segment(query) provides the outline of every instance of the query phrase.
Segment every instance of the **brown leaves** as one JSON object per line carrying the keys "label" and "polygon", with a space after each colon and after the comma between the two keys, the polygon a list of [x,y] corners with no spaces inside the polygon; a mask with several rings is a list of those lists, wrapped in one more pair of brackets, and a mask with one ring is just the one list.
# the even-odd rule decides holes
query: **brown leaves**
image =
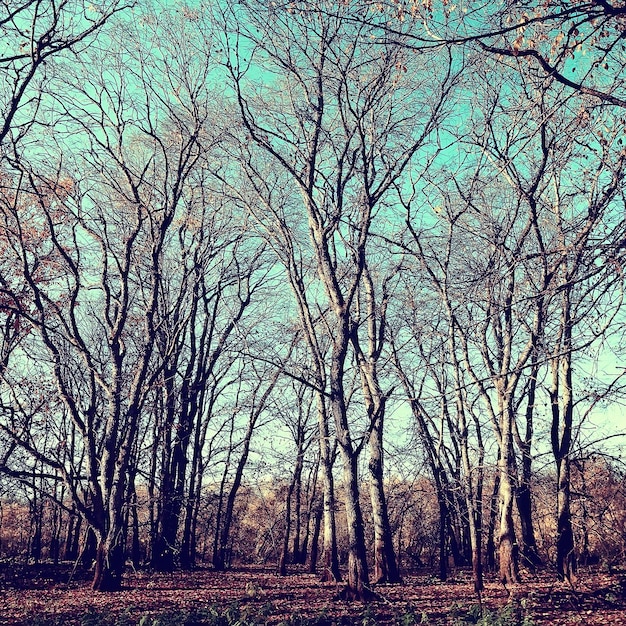
{"label": "brown leaves", "polygon": [[[124,588],[120,593],[106,594],[91,591],[88,581],[67,583],[69,568],[48,566],[25,581],[25,589],[15,589],[16,581],[7,586],[7,579],[1,577],[0,614],[9,624],[29,624],[29,618],[37,616],[41,623],[79,624],[86,614],[125,615],[136,623],[145,615],[155,616],[166,612],[216,609],[220,611],[232,610],[233,605],[243,613],[258,617],[259,622],[276,624],[293,616],[314,617],[322,615],[337,623],[373,618],[377,624],[398,623],[404,615],[426,616],[431,624],[449,623],[452,615],[465,616],[476,610],[477,601],[472,591],[469,573],[460,571],[447,583],[436,582],[429,576],[406,576],[404,585],[385,585],[376,587],[377,599],[368,605],[338,601],[336,585],[320,583],[316,575],[297,573],[284,577],[277,576],[272,570],[257,568],[220,573],[209,570],[163,574],[134,573],[124,578]],[[514,599],[522,612],[536,624],[577,623],[579,619],[591,626],[608,623],[619,624],[626,605],[624,576],[582,572],[577,590],[555,581],[549,570],[517,586]],[[485,609],[493,613],[504,610],[510,600],[509,595],[499,583],[487,583],[483,598]],[[37,571],[33,567],[21,570],[22,577]]]}

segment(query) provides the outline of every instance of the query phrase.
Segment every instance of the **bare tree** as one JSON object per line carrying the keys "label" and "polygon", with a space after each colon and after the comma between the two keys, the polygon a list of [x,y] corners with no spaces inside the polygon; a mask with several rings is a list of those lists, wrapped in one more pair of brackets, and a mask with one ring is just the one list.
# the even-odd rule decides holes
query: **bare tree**
{"label": "bare tree", "polygon": [[73,0],[69,2],[58,2],[54,0],[9,0],[0,7],[0,37],[5,44],[0,55],[0,75],[4,78],[0,97],[0,146],[9,135],[16,144],[38,118],[37,111],[41,104],[43,92],[40,86],[50,72],[49,62],[68,51],[78,55],[86,48],[106,22],[114,15],[129,8],[133,4],[115,0],[95,6],[83,0]]}
{"label": "bare tree", "polygon": [[[146,401],[163,365],[154,359],[157,339],[158,309],[164,253],[174,221],[191,208],[181,201],[189,191],[188,180],[208,143],[205,89],[207,65],[187,64],[182,49],[176,66],[181,72],[178,92],[173,94],[166,83],[174,68],[139,45],[135,56],[92,47],[82,63],[67,69],[64,86],[49,95],[64,94],[57,102],[64,128],[53,139],[63,150],[52,157],[56,170],[22,157],[2,206],[3,232],[29,299],[20,302],[10,293],[16,311],[36,336],[37,351],[30,354],[54,383],[64,416],[75,425],[80,441],[75,458],[57,458],[43,452],[29,434],[28,416],[21,410],[22,429],[5,422],[2,429],[30,453],[63,475],[76,506],[95,534],[97,548],[94,589],[119,589],[125,560],[125,534],[132,462]],[[13,384],[13,406],[18,405],[19,394]],[[121,78],[118,82],[109,81],[111,71]],[[136,31],[139,41],[150,29]],[[84,457],[81,473],[75,463]],[[60,438],[60,450],[67,444]]]}
{"label": "bare tree", "polygon": [[411,23],[409,46],[422,50],[454,45],[474,47],[484,54],[492,55],[502,63],[519,68],[522,73],[529,71],[538,77],[578,95],[586,97],[590,103],[626,107],[626,85],[624,81],[623,28],[626,9],[622,3],[603,0],[592,0],[573,4],[564,0],[547,3],[536,0],[499,6],[487,3],[473,7],[471,11],[459,10],[457,5],[445,3],[423,3],[370,2],[368,11],[361,14],[360,19],[388,34],[405,37],[407,21]]}
{"label": "bare tree", "polygon": [[[162,457],[153,459],[149,480],[159,482],[151,488],[151,504],[157,508],[157,514],[153,514],[151,565],[160,571],[172,571],[179,553],[178,538],[186,492],[190,454],[194,454],[194,440],[199,447],[196,457],[203,453],[205,423],[214,417],[213,409],[225,387],[216,381],[225,375],[238,358],[238,349],[231,348],[236,328],[244,324],[245,315],[257,293],[263,286],[267,272],[263,270],[263,246],[256,246],[250,237],[244,238],[232,208],[224,205],[217,206],[206,197],[207,181],[194,177],[194,192],[200,194],[201,198],[188,197],[185,201],[199,208],[189,213],[192,217],[181,223],[168,248],[161,279],[157,349],[163,368],[154,401],[153,454]],[[181,558],[187,564],[189,553]]]}
{"label": "bare tree", "polygon": [[[299,244],[299,252],[320,282],[300,290],[298,310],[304,327],[314,318],[318,326],[306,331],[319,337],[322,330],[330,336],[330,360],[322,366],[328,373],[328,394],[342,463],[349,546],[348,595],[365,597],[369,583],[362,512],[359,505],[358,456],[371,433],[375,456],[382,426],[384,393],[379,390],[372,370],[362,368],[364,389],[370,400],[363,438],[353,436],[345,380],[350,349],[361,355],[357,301],[365,293],[364,306],[380,311],[367,284],[367,250],[373,224],[384,211],[385,199],[420,149],[426,146],[440,119],[453,82],[450,58],[432,60],[442,71],[441,79],[424,87],[423,116],[415,116],[417,90],[406,81],[408,65],[426,81],[431,60],[421,59],[414,66],[402,47],[391,41],[375,45],[366,26],[354,27],[353,17],[359,7],[347,7],[338,15],[330,16],[317,6],[269,7],[248,3],[233,14],[227,35],[231,54],[228,66],[236,93],[245,145],[240,157],[258,199],[257,217],[270,234],[278,232],[283,242]],[[276,75],[272,83],[255,92],[254,75],[246,70],[256,65]],[[391,535],[386,531],[377,535],[377,558],[387,558],[393,549],[381,546]],[[380,563],[379,573],[397,578],[395,563]],[[278,206],[279,188],[295,188],[300,198],[291,193]],[[369,335],[374,358],[383,334]],[[276,175],[260,164],[268,155],[278,169]],[[319,301],[317,316],[302,313],[303,308],[313,308],[313,297]],[[375,482],[379,480],[378,462],[374,458]],[[347,50],[341,47],[347,38],[351,43]],[[306,248],[299,237],[308,236]],[[375,323],[375,334],[383,329]]]}

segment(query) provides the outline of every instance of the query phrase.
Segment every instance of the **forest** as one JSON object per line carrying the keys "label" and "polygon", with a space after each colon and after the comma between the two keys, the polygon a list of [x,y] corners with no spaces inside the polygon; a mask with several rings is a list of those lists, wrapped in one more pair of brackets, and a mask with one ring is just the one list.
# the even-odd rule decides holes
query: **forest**
{"label": "forest", "polygon": [[[289,618],[288,624],[454,623],[535,624],[542,618],[521,609],[536,582],[572,595],[566,603],[608,610],[612,623],[626,607],[626,399],[623,265],[626,258],[626,3],[622,0],[274,0],[100,0],[6,0],[0,7],[0,485],[0,611],[25,610],[23,590],[52,589],[105,605],[120,594],[174,581],[241,589],[241,599],[263,599],[267,587],[309,589],[309,597],[293,601],[309,609],[326,593],[356,609],[358,616]],[[367,611],[437,584],[442,597],[463,582],[462,600],[475,600],[478,609],[425,610],[377,617]],[[170,622],[238,626],[260,622],[220,612]],[[166,624],[165,617],[78,623]]]}

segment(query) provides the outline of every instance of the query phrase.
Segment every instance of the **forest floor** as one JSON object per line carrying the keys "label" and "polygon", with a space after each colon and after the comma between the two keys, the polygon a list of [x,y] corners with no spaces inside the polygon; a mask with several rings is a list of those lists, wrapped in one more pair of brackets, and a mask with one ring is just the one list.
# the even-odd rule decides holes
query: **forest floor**
{"label": "forest floor", "polygon": [[85,574],[71,577],[72,567],[29,566],[1,563],[0,568],[0,624],[72,626],[171,626],[175,625],[242,626],[258,625],[281,626],[410,626],[414,624],[449,625],[481,624],[485,626],[530,626],[583,624],[593,626],[608,624],[615,626],[626,625],[626,570],[609,573],[582,571],[574,587],[559,583],[547,572],[538,576],[530,576],[509,593],[500,583],[488,582],[482,598],[482,613],[467,572],[457,572],[453,578],[443,583],[428,575],[407,575],[402,585],[377,585],[375,600],[366,604],[338,599],[339,586],[320,582],[316,576],[297,572],[282,578],[269,569],[249,568],[220,573],[206,569],[170,574],[132,572],[125,576],[123,591],[110,594],[93,592]]}

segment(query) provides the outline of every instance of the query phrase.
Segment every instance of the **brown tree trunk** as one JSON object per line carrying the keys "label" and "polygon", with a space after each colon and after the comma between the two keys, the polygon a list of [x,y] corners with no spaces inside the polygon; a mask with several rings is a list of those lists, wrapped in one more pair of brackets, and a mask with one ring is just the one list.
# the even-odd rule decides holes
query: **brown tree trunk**
{"label": "brown tree trunk", "polygon": [[570,475],[569,458],[564,458],[559,461],[557,493],[557,536],[556,545],[557,551],[556,562],[558,578],[571,582],[576,581],[576,561],[575,546],[570,507]]}
{"label": "brown tree trunk", "polygon": [[400,579],[389,518],[384,486],[383,440],[386,398],[381,389],[378,376],[378,361],[385,337],[385,317],[387,296],[383,287],[382,304],[377,306],[373,280],[367,264],[363,264],[363,287],[367,321],[366,353],[363,352],[360,341],[358,324],[354,325],[351,335],[351,342],[355,352],[360,372],[362,392],[369,421],[370,432],[368,441],[370,456],[368,466],[370,497],[374,535],[374,562],[373,583],[398,583]]}
{"label": "brown tree trunk", "polygon": [[[323,501],[322,513],[323,529],[322,570],[321,581],[326,582],[332,581],[336,582],[342,579],[339,566],[337,540],[335,512],[336,506],[334,480],[332,471],[333,467],[333,454],[331,449],[327,410],[324,396],[320,393],[317,398],[318,406],[318,427],[320,439],[320,466],[322,483]],[[313,545],[318,544],[314,540]]]}
{"label": "brown tree trunk", "polygon": [[521,555],[526,565],[532,569],[534,569],[541,566],[542,562],[538,552],[534,529],[531,491],[529,482],[523,480],[515,492],[515,498],[519,515],[522,544]]}
{"label": "brown tree trunk", "polygon": [[174,396],[174,382],[175,374],[173,364],[169,363],[164,367],[162,385],[163,398],[157,419],[161,424],[158,446],[161,451],[161,474],[158,489],[159,498],[157,510],[158,514],[153,527],[150,564],[156,571],[165,572],[173,572],[175,565],[175,546],[178,523],[178,517],[175,510],[175,501],[173,447],[173,440],[176,406],[176,400]]}
{"label": "brown tree trunk", "polygon": [[348,552],[347,575],[347,586],[344,592],[345,599],[363,600],[368,599],[371,595],[366,549],[363,518],[359,500],[358,477],[358,471],[357,458],[351,450],[343,452],[343,479],[344,501],[347,526]]}
{"label": "brown tree trunk", "polygon": [[574,409],[572,371],[571,365],[572,355],[572,329],[570,291],[570,287],[562,293],[561,341],[556,344],[556,354],[552,361],[552,380],[550,392],[552,413],[551,436],[552,447],[557,471],[557,530],[556,545],[557,551],[556,560],[557,574],[560,579],[574,582],[576,569],[575,545],[571,520],[570,501],[570,453],[573,435],[573,415]]}
{"label": "brown tree trunk", "polygon": [[82,523],[82,518],[73,510],[69,517],[65,541],[65,545],[63,553],[63,559],[70,561],[74,561],[78,558],[78,554],[80,538],[80,534]]}
{"label": "brown tree trunk", "polygon": [[[496,568],[496,529],[498,514],[498,504],[500,489],[500,475],[498,471],[494,478],[494,482],[489,504],[489,519],[486,546],[486,563],[487,569],[491,572],[495,572]],[[500,457],[498,452],[498,467],[500,462]]]}
{"label": "brown tree trunk", "polygon": [[518,550],[513,519],[514,490],[513,483],[513,477],[515,472],[512,447],[510,437],[504,435],[511,432],[506,425],[502,430],[503,435],[499,465],[500,486],[499,491],[499,504],[500,508],[499,515],[498,542],[499,568],[499,575],[501,580],[505,585],[519,582]]}
{"label": "brown tree trunk", "polygon": [[310,542],[310,552],[308,562],[308,572],[312,574],[316,573],[317,569],[318,551],[319,539],[321,527],[322,514],[323,506],[316,506],[313,510],[313,524],[314,522],[313,530]]}
{"label": "brown tree trunk", "polygon": [[[370,482],[370,497],[372,505],[372,512],[374,531],[374,572],[373,583],[396,583],[402,581],[398,570],[387,506],[383,485],[382,450],[382,444],[379,440],[374,447],[370,442],[370,460],[369,464]],[[371,436],[378,438],[375,430]],[[381,453],[374,453],[374,448]]]}
{"label": "brown tree trunk", "polygon": [[439,580],[443,582],[447,580],[448,576],[448,560],[447,541],[448,519],[449,515],[448,508],[445,498],[441,493],[438,493],[439,507],[438,547],[439,551]]}
{"label": "brown tree trunk", "polygon": [[[526,407],[526,426],[524,439],[520,436],[519,431],[515,429],[515,437],[521,454],[522,464],[521,478],[515,495],[520,521],[522,545],[521,555],[526,565],[532,569],[542,566],[542,561],[538,552],[533,521],[532,488],[531,482],[532,476],[532,459],[531,448],[533,437],[533,428],[536,399],[537,380],[539,371],[539,362],[537,353],[533,352],[527,392]],[[538,315],[543,320],[544,299],[540,299],[537,305]]]}
{"label": "brown tree trunk", "polygon": [[501,580],[504,584],[513,584],[519,582],[518,557],[518,550],[515,533],[512,513],[513,509],[513,496],[509,478],[503,478],[501,475],[500,490],[500,516],[498,534],[499,575]]}
{"label": "brown tree trunk", "polygon": [[395,553],[384,488],[383,473],[383,429],[384,401],[380,401],[375,411],[377,413],[369,439],[369,445],[370,457],[368,466],[369,472],[370,499],[372,507],[372,515],[374,531],[374,572],[373,583],[397,583],[401,581]]}
{"label": "brown tree trunk", "polygon": [[344,594],[347,599],[363,600],[371,596],[363,518],[359,495],[358,466],[358,448],[354,448],[349,429],[343,377],[345,360],[348,346],[350,320],[345,313],[338,316],[338,324],[333,350],[330,375],[331,405],[335,421],[336,435],[343,467],[343,489],[348,547],[347,582]]}
{"label": "brown tree trunk", "polygon": [[96,552],[94,576],[92,582],[92,589],[96,591],[107,592],[111,592],[120,591],[122,587],[122,577],[125,561],[124,550],[114,535],[99,542]]}
{"label": "brown tree trunk", "polygon": [[281,553],[279,559],[278,569],[279,575],[284,576],[287,574],[287,563],[289,555],[289,541],[291,532],[292,518],[292,498],[295,490],[295,486],[297,479],[298,471],[298,464],[301,464],[301,454],[299,449],[298,454],[298,460],[296,464],[296,468],[288,489],[285,504],[285,528]]}

